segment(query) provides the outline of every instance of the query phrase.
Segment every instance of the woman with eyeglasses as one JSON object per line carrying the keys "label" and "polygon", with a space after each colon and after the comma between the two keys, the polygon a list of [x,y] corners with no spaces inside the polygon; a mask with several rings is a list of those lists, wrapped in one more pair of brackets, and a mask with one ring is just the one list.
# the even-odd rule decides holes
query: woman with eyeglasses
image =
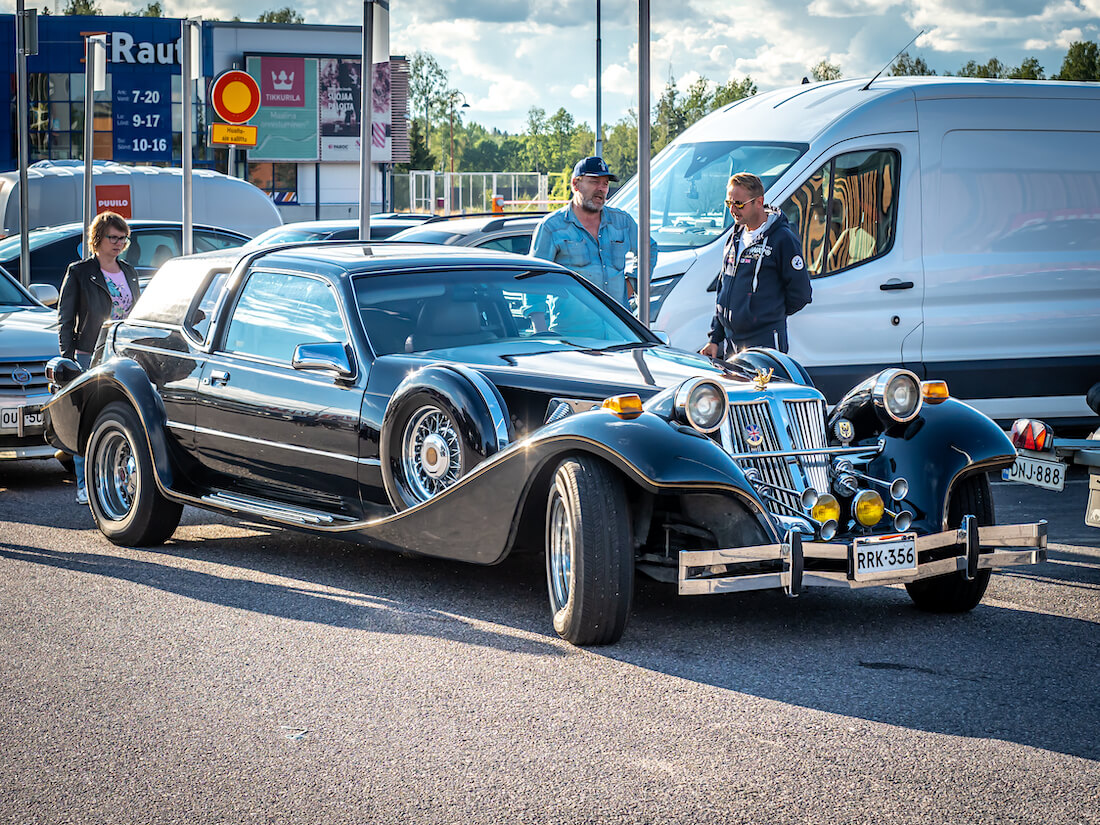
{"label": "woman with eyeglasses", "polygon": [[[89,226],[85,249],[91,256],[69,265],[62,283],[58,305],[59,323],[59,347],[61,355],[76,360],[84,369],[88,369],[102,327],[106,321],[126,318],[140,293],[137,275],[132,266],[119,258],[129,244],[130,229],[124,218],[116,213],[108,211],[97,215]],[[88,499],[85,485],[83,456],[74,456],[77,485],[76,502],[87,505]]]}

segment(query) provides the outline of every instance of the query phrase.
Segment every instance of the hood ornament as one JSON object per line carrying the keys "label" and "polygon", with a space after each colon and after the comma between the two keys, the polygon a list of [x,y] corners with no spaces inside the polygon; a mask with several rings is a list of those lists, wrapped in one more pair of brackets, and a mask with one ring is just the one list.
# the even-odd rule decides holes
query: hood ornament
{"label": "hood ornament", "polygon": [[762,369],[758,369],[756,374],[753,379],[756,389],[761,391],[766,390],[768,384],[772,378],[774,373],[774,368],[765,371]]}

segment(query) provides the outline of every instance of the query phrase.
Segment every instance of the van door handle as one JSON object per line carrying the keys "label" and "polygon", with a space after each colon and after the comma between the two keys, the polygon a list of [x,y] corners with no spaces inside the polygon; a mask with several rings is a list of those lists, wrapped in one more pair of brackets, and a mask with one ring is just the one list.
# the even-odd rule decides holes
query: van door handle
{"label": "van door handle", "polygon": [[209,382],[212,386],[224,386],[228,383],[230,376],[229,371],[218,370],[214,370],[210,373]]}
{"label": "van door handle", "polygon": [[879,286],[880,291],[889,291],[910,289],[914,287],[914,283],[911,281],[901,281],[897,279],[893,279]]}

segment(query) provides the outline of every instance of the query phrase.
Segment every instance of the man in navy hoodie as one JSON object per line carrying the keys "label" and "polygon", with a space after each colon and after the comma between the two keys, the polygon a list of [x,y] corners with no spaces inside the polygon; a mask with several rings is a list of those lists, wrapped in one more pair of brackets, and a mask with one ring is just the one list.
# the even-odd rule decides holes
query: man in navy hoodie
{"label": "man in navy hoodie", "polygon": [[811,287],[799,240],[783,213],[765,207],[763,185],[758,177],[750,173],[737,173],[728,180],[726,204],[735,219],[735,226],[726,239],[722,269],[719,280],[715,315],[712,321],[709,341],[699,352],[715,358],[750,346],[765,346],[788,352],[787,317],[811,302]]}

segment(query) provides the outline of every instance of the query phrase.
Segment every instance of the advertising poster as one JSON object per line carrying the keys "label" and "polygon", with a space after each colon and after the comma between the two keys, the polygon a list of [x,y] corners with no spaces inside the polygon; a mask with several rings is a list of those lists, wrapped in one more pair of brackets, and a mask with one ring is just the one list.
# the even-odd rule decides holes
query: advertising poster
{"label": "advertising poster", "polygon": [[[361,58],[319,58],[319,98],[321,145],[321,161],[357,162],[360,158],[362,83]],[[375,64],[371,89],[372,110],[372,163],[390,162],[392,156],[390,88],[390,66],[388,62]]]}
{"label": "advertising poster", "polygon": [[246,60],[246,70],[258,82],[261,92],[260,110],[249,123],[258,127],[257,146],[249,150],[249,161],[318,161],[318,59],[301,57],[249,56]]}

